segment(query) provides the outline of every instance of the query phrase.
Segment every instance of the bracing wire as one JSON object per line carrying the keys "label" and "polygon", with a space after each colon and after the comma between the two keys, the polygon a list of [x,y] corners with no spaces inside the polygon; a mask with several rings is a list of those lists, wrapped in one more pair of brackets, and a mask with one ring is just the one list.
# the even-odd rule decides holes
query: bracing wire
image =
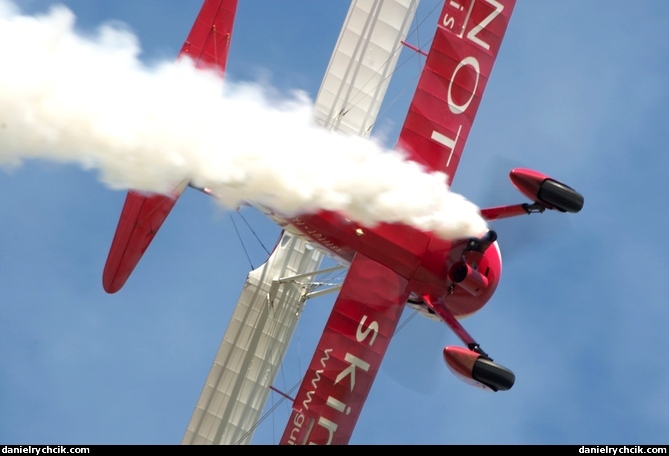
{"label": "bracing wire", "polygon": [[410,316],[406,319],[398,326],[393,334],[393,337],[397,334],[419,313],[419,310],[415,309]]}
{"label": "bracing wire", "polygon": [[234,220],[234,219],[230,213],[229,212],[229,216],[235,231],[248,261],[250,265],[252,270],[255,269],[248,252],[245,244],[241,237],[240,233]]}
{"label": "bracing wire", "polygon": [[[239,444],[249,435],[266,419],[273,414],[274,410],[280,405],[287,399],[285,396],[282,396],[279,401],[272,406],[258,421],[254,426],[235,443],[235,446]],[[289,395],[295,391],[299,387],[302,382],[302,378],[286,393]]]}
{"label": "bracing wire", "polygon": [[263,242],[249,223],[246,219],[241,212],[237,211],[237,212],[249,229],[261,246],[265,252],[270,256],[270,252],[266,247]]}

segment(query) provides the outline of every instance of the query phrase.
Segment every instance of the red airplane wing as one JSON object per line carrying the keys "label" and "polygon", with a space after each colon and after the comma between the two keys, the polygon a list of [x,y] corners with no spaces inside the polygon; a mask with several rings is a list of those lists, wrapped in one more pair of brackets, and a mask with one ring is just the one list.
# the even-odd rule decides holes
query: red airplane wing
{"label": "red airplane wing", "polygon": [[294,403],[291,417],[281,440],[281,444],[346,444],[349,440],[395,329],[408,296],[408,280],[359,253],[354,259],[327,323],[315,354],[311,362]]}
{"label": "red airplane wing", "polygon": [[[171,195],[148,195],[132,191],[128,192],[122,212],[103,273],[103,287],[109,294],[118,291],[125,283],[181,194],[187,186],[187,182],[183,182],[176,186]],[[212,69],[224,74],[238,0],[205,0],[190,32],[179,54],[179,58],[187,56],[192,59],[197,67]]]}
{"label": "red airplane wing", "polygon": [[445,2],[438,24],[437,30],[420,79],[401,132],[397,147],[407,153],[409,158],[425,165],[429,170],[446,172],[450,185],[454,176],[468,136],[515,4],[515,0],[460,0]]}
{"label": "red airplane wing", "polygon": [[[281,441],[285,444],[346,444],[349,440],[361,410],[414,283],[420,283],[415,271],[404,271],[401,275],[357,252],[293,406],[293,411]],[[437,30],[397,145],[411,159],[424,165],[428,170],[447,172],[451,184],[516,0],[450,0],[445,3],[439,19]]]}

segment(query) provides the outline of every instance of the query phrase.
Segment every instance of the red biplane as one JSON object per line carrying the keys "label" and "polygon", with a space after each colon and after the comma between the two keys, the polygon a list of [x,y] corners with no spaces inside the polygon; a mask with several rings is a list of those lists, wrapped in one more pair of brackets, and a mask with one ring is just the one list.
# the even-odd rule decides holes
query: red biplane
{"label": "red biplane", "polygon": [[[493,361],[458,320],[481,309],[492,297],[501,275],[501,259],[495,231],[487,231],[474,238],[450,240],[400,224],[382,224],[370,229],[347,219],[340,214],[326,211],[289,218],[267,211],[292,236],[326,251],[349,269],[308,369],[293,404],[293,411],[281,440],[285,444],[344,444],[348,442],[405,305],[409,305],[445,322],[463,342],[464,347],[444,347],[444,360],[456,375],[467,382],[492,391],[509,390],[516,379],[511,371]],[[419,163],[428,171],[444,171],[451,185],[516,0],[446,0],[440,14],[436,32],[397,144],[409,159]],[[122,287],[187,183],[177,185],[172,196],[146,196],[129,191],[104,272],[104,288],[111,293]],[[237,0],[206,0],[180,55],[190,55],[201,65],[224,71]],[[541,173],[525,169],[513,169],[510,175],[512,182],[532,202],[481,210],[483,217],[490,220],[551,210],[576,213],[583,207],[583,197],[573,189]]]}

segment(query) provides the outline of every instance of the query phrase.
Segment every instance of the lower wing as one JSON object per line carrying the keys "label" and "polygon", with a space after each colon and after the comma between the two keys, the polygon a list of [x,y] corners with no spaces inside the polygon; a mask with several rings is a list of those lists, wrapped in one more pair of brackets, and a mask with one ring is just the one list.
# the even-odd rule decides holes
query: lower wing
{"label": "lower wing", "polygon": [[400,318],[409,295],[408,280],[382,265],[358,253],[353,261],[293,405],[293,411],[281,440],[281,444],[347,444]]}

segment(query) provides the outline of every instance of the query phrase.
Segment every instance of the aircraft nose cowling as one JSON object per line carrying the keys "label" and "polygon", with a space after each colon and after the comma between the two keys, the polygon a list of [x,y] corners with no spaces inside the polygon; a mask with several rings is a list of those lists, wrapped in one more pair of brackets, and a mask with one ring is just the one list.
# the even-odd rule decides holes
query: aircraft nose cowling
{"label": "aircraft nose cowling", "polygon": [[509,390],[513,385],[515,381],[515,376],[510,370],[475,352],[466,348],[454,346],[446,346],[443,351],[445,361],[450,370],[460,379],[466,383],[484,389],[495,391],[502,391]]}

